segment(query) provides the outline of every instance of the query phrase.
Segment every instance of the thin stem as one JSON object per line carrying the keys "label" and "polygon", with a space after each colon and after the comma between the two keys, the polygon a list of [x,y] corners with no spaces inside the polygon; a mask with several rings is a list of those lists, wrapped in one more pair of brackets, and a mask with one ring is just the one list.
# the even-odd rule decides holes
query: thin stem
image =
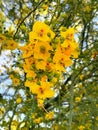
{"label": "thin stem", "polygon": [[[72,126],[72,122],[73,114],[73,106],[74,92],[74,87],[76,78],[76,74],[75,76],[72,76],[71,79],[72,82],[70,86],[70,104],[69,115],[69,119],[68,130],[71,130]],[[75,68],[76,64],[76,60],[73,65],[73,68]]]}
{"label": "thin stem", "polygon": [[11,125],[16,111],[17,103],[14,108],[12,117],[10,119],[9,126],[9,130],[11,130]]}
{"label": "thin stem", "polygon": [[81,54],[82,54],[84,42],[85,40],[85,34],[87,25],[84,23],[84,27],[82,33],[82,37],[80,49],[81,49]]}
{"label": "thin stem", "polygon": [[71,130],[72,123],[73,111],[72,112],[73,106],[73,102],[74,94],[73,89],[73,85],[71,85],[70,88],[70,96],[71,94],[70,99],[70,105],[69,118],[69,125],[68,130]]}

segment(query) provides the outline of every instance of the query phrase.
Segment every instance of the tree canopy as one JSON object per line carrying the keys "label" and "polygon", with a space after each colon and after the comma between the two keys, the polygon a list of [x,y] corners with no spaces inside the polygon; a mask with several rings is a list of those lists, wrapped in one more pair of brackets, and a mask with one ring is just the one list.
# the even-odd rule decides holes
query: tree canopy
{"label": "tree canopy", "polygon": [[5,130],[73,130],[98,130],[98,62],[98,0],[5,0],[1,0],[0,3],[0,69],[0,129]]}

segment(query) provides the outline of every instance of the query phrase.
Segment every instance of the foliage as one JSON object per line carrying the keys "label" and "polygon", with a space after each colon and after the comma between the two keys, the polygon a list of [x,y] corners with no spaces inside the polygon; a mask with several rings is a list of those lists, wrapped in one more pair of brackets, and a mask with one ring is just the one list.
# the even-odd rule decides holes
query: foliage
{"label": "foliage", "polygon": [[14,1],[7,0],[5,1],[1,0],[0,3],[0,48],[0,129],[7,130],[49,130],[47,129],[56,130],[97,130],[98,126],[98,79],[97,81],[98,73],[98,67],[97,69],[98,61],[98,37],[97,39],[98,31],[97,23],[98,15],[98,5],[96,0],[28,0],[12,0]]}

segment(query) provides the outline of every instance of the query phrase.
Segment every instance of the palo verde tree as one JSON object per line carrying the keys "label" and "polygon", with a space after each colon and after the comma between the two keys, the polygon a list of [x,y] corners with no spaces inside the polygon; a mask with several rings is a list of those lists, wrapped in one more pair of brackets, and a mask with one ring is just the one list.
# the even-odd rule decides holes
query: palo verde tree
{"label": "palo verde tree", "polygon": [[97,0],[5,0],[1,0],[0,3],[0,71],[0,129],[3,130],[71,130],[98,130],[98,62],[98,8]]}

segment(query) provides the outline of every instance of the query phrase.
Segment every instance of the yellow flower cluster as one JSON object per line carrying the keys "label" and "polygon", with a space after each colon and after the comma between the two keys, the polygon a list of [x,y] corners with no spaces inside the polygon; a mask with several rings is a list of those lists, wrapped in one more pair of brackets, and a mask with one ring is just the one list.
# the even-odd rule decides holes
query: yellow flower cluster
{"label": "yellow flower cluster", "polygon": [[51,112],[50,112],[45,115],[45,119],[48,120],[49,120],[53,119],[54,113],[52,110]]}
{"label": "yellow flower cluster", "polygon": [[31,92],[36,95],[37,95],[38,105],[43,105],[45,99],[53,97],[55,93],[55,91],[53,87],[56,82],[55,83],[54,80],[58,82],[58,73],[60,77],[61,72],[65,72],[65,68],[71,65],[72,65],[72,58],[77,58],[79,53],[78,48],[78,43],[75,42],[74,35],[74,29],[72,28],[67,29],[69,30],[65,30],[61,29],[60,31],[60,35],[57,37],[54,32],[50,29],[50,27],[43,22],[39,21],[36,21],[33,26],[33,28],[31,32],[29,34],[29,43],[19,48],[23,51],[23,55],[22,56],[24,60],[23,67],[26,74],[26,79],[25,86],[29,87]]}
{"label": "yellow flower cluster", "polygon": [[12,39],[7,39],[4,35],[0,34],[0,46],[2,49],[3,50],[7,49],[8,50],[13,50],[17,48],[18,48],[18,44]]}
{"label": "yellow flower cluster", "polygon": [[39,117],[37,113],[32,113],[32,116],[31,116],[34,123],[38,124],[45,120],[48,120],[46,121],[51,120],[54,118],[54,111],[49,111],[51,112],[47,112],[44,116],[44,117],[39,116],[41,117]]}

